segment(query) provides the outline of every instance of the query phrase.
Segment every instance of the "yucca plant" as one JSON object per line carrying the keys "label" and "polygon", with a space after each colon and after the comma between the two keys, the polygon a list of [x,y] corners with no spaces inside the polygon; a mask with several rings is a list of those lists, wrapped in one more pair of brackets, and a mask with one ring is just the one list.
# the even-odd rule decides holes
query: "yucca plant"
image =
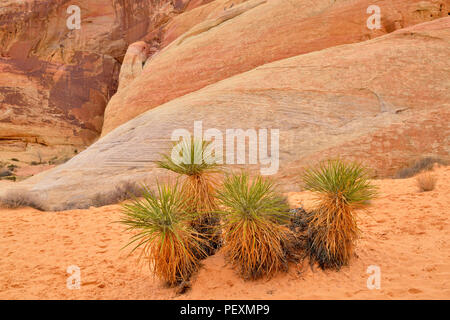
{"label": "yucca plant", "polygon": [[288,240],[288,230],[280,224],[289,220],[287,202],[280,195],[276,193],[274,183],[270,180],[258,176],[251,182],[248,173],[229,175],[225,180],[222,187],[217,196],[220,202],[224,223],[224,247],[225,253],[232,263],[238,267],[244,278],[249,279],[255,279],[265,275],[271,275],[278,270],[287,270],[287,258],[285,250],[285,245]]}
{"label": "yucca plant", "polygon": [[163,155],[163,160],[158,162],[159,167],[175,172],[183,177],[183,181],[181,189],[187,199],[186,204],[186,210],[192,213],[198,213],[195,219],[191,221],[193,227],[207,240],[207,245],[203,248],[209,255],[213,254],[220,245],[221,241],[219,226],[220,222],[218,216],[215,212],[217,209],[217,203],[215,198],[215,194],[217,187],[217,173],[220,172],[220,165],[215,162],[211,154],[212,143],[204,140],[193,138],[191,139],[184,139],[179,143],[175,145],[171,155]]}
{"label": "yucca plant", "polygon": [[348,264],[354,252],[355,244],[359,234],[355,212],[356,208],[363,207],[370,200],[376,196],[376,187],[372,185],[369,179],[369,171],[359,163],[353,162],[347,162],[340,159],[323,161],[317,166],[306,170],[303,177],[305,188],[317,194],[316,208],[308,216],[308,242],[307,247],[311,257],[317,261],[321,268],[333,268],[337,269]]}
{"label": "yucca plant", "polygon": [[179,191],[178,183],[172,186],[157,184],[157,194],[153,193],[145,186],[141,199],[135,198],[131,203],[123,205],[123,218],[120,222],[128,226],[128,230],[137,231],[137,234],[133,236],[129,244],[134,246],[132,252],[138,248],[143,248],[140,257],[146,259],[155,275],[170,285],[175,285],[183,281],[187,281],[193,272],[198,269],[201,257],[206,255],[202,248],[202,239],[189,223],[192,219],[191,214],[185,211],[185,204],[186,200],[183,193]]}

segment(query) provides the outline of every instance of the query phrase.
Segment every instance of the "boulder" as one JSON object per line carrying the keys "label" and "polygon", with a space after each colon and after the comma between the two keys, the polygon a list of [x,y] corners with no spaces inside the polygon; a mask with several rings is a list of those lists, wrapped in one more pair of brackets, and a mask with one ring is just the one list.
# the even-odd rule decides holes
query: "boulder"
{"label": "boulder", "polygon": [[133,80],[139,76],[143,69],[146,61],[150,54],[150,46],[145,42],[141,41],[132,44],[128,48],[124,59],[121,68],[119,79],[119,86],[118,91],[122,90],[122,89],[127,87]]}
{"label": "boulder", "polygon": [[419,23],[447,16],[450,9],[450,1],[430,0],[382,0],[375,3],[381,9],[381,22],[380,29],[369,29],[366,22],[372,15],[367,13],[368,8],[375,4],[373,0],[293,0],[275,1],[257,0],[239,1],[217,0],[172,18],[157,34],[148,35],[148,40],[157,39],[161,49],[148,60],[143,71],[125,91],[119,91],[107,105],[102,132],[103,136],[118,126],[149,110],[178,97],[267,63],[286,58],[339,45],[364,41]]}
{"label": "boulder", "polygon": [[[450,118],[450,16],[397,31],[360,43],[342,45],[265,64],[247,72],[234,76],[173,100],[150,110],[118,127],[68,162],[43,174],[39,174],[26,182],[29,189],[45,198],[50,209],[59,209],[74,203],[78,206],[86,206],[94,194],[111,188],[123,180],[142,181],[168,177],[166,170],[156,168],[155,161],[160,160],[160,153],[170,151],[171,135],[178,129],[193,131],[195,121],[201,121],[203,132],[214,128],[225,135],[229,129],[279,130],[279,167],[274,176],[285,191],[298,190],[302,169],[307,165],[322,159],[339,156],[360,161],[374,169],[374,175],[380,177],[391,175],[399,168],[415,158],[425,155],[445,158],[449,158],[450,134],[448,125]],[[258,165],[244,166],[252,170],[267,168],[266,158],[259,155]],[[140,86],[143,98],[149,89]],[[138,77],[129,87],[137,85]],[[229,165],[230,169],[244,167]],[[232,150],[226,149],[227,156]]]}

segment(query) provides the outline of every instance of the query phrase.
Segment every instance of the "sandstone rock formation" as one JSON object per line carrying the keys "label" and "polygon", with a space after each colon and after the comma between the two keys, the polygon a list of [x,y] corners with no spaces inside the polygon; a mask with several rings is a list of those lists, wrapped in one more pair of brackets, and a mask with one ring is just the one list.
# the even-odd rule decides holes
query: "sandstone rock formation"
{"label": "sandstone rock formation", "polygon": [[102,136],[115,128],[140,114],[161,104],[219,81],[252,69],[266,63],[338,45],[363,41],[419,23],[447,16],[450,9],[450,1],[432,0],[427,1],[411,0],[382,0],[375,3],[381,9],[381,29],[370,30],[367,26],[367,8],[374,4],[373,0],[290,0],[276,1],[256,0],[240,1],[216,0],[174,18],[155,34],[147,35],[146,40],[157,38],[163,49],[159,51],[148,60],[142,73],[127,90],[119,91],[111,100],[106,108]]}
{"label": "sandstone rock formation", "polygon": [[[29,161],[38,160],[37,153],[42,154],[44,160],[56,154],[65,153],[73,154],[75,149],[80,149],[92,143],[99,135],[102,127],[104,110],[107,103],[116,90],[122,61],[128,46],[165,24],[174,16],[209,1],[171,0],[154,1],[148,0],[100,0],[96,1],[84,0],[75,1],[63,0],[1,0],[0,5],[0,161],[14,157]],[[80,7],[81,29],[69,28],[67,24],[75,12],[70,10],[71,4]]]}
{"label": "sandstone rock formation", "polygon": [[[297,189],[302,167],[312,161],[340,155],[347,158],[360,160],[377,170],[376,174],[380,176],[392,174],[394,170],[422,154],[449,158],[450,79],[450,17],[395,31],[387,35],[359,43],[342,45],[265,64],[247,72],[234,76],[173,100],[148,111],[112,131],[67,163],[31,179],[27,183],[31,190],[44,198],[50,209],[64,208],[71,203],[79,207],[89,205],[89,199],[99,191],[104,191],[122,180],[139,180],[166,176],[166,171],[155,168],[154,161],[160,158],[159,153],[167,150],[173,131],[177,129],[192,130],[195,121],[202,120],[203,130],[214,127],[224,133],[230,128],[251,129],[280,129],[279,171],[275,177],[279,178],[285,190]],[[152,72],[159,73],[152,60],[141,75],[127,86],[127,92],[137,94],[134,98],[124,99],[126,108],[134,108],[134,103],[144,107],[146,99],[155,102],[153,88],[149,85]],[[214,41],[206,34],[183,42],[193,48],[205,37]],[[242,59],[229,60],[237,65],[248,57],[243,47]],[[162,52],[154,59],[167,68]],[[263,5],[253,8],[263,15]],[[273,57],[273,51],[266,49],[266,57]],[[321,47],[321,40],[308,49]],[[221,49],[214,45],[209,52]],[[240,16],[249,18],[251,11]],[[173,84],[173,91],[182,83]],[[287,41],[282,45],[292,49]],[[172,60],[177,68],[179,60]],[[210,60],[204,51],[202,57]]]}
{"label": "sandstone rock formation", "polygon": [[119,79],[119,91],[129,85],[129,83],[140,75],[144,67],[146,61],[150,54],[150,47],[146,42],[140,41],[133,44],[129,46],[123,62],[121,68]]}

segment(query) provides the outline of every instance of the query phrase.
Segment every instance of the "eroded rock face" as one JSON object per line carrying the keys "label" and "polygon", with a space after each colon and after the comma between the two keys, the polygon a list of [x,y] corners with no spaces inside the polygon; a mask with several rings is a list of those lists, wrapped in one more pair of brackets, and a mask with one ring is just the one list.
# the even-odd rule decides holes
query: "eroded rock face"
{"label": "eroded rock face", "polygon": [[[343,45],[270,63],[188,94],[148,111],[114,130],[67,163],[27,181],[31,190],[44,197],[50,209],[64,208],[69,202],[86,207],[94,194],[123,180],[139,181],[147,178],[166,177],[167,171],[155,167],[154,161],[159,160],[161,152],[167,151],[173,130],[186,129],[192,131],[195,121],[202,121],[203,132],[214,127],[225,134],[227,129],[279,129],[279,170],[275,176],[286,191],[298,188],[301,170],[307,164],[325,158],[339,156],[358,160],[375,169],[378,176],[389,175],[412,159],[425,155],[449,158],[450,137],[448,124],[450,119],[450,17],[407,28],[361,43]],[[137,79],[131,85],[136,85]]]}
{"label": "eroded rock face", "polygon": [[[44,159],[61,152],[73,154],[74,150],[88,145],[96,138],[103,121],[103,111],[108,98],[114,91],[113,84],[107,85],[115,75],[117,71],[117,62],[111,57],[107,58],[94,55],[80,53],[77,58],[81,64],[67,65],[54,64],[33,58],[21,60],[0,58],[0,154],[2,159],[19,158],[25,161],[36,161],[40,160],[36,153],[42,153]],[[91,71],[91,65],[100,63],[100,68]]]}
{"label": "eroded rock face", "polygon": [[[77,1],[61,0],[34,0],[18,1],[2,0],[0,4],[0,160],[14,157],[36,161],[36,152],[42,152],[45,159],[61,152],[73,153],[74,149],[80,149],[90,144],[99,136],[102,126],[105,106],[117,89],[121,64],[128,46],[149,34],[154,28],[158,28],[173,16],[186,10],[187,6],[196,7],[194,2],[187,0],[170,1],[132,0],[81,0]],[[68,28],[67,21],[75,12],[67,9],[72,5],[80,7],[81,29]]]}
{"label": "eroded rock face", "polygon": [[156,39],[161,49],[148,60],[142,73],[126,91],[119,91],[110,101],[106,110],[102,134],[103,136],[118,126],[149,110],[166,102],[227,78],[270,62],[339,45],[364,41],[419,23],[447,16],[450,9],[450,1],[432,0],[428,1],[410,0],[385,0],[375,2],[381,9],[381,29],[370,30],[367,26],[367,8],[375,3],[371,0],[293,0],[275,1],[257,0],[239,1],[218,0],[184,13],[174,18],[162,28],[146,36],[148,43]]}

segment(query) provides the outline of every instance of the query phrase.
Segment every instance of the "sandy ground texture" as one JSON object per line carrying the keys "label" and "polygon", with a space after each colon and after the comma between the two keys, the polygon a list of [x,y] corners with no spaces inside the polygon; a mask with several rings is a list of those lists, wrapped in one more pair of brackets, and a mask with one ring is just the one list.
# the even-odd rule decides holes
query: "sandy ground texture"
{"label": "sandy ground texture", "polygon": [[[419,193],[414,178],[402,180],[379,180],[374,182],[380,186],[380,196],[366,212],[359,215],[362,236],[358,244],[356,256],[349,267],[345,267],[338,272],[310,268],[306,262],[303,267],[293,265],[288,273],[281,273],[269,280],[243,281],[225,260],[221,252],[205,260],[202,269],[192,278],[192,289],[181,295],[154,279],[147,267],[139,267],[136,262],[136,254],[128,257],[128,251],[120,248],[128,241],[129,235],[120,224],[114,223],[120,217],[120,206],[115,206],[60,212],[40,212],[32,209],[0,210],[0,299],[420,299],[450,299],[450,230],[449,226],[450,190],[450,167],[434,170],[439,179],[435,191]],[[68,277],[67,268],[73,264],[81,269],[81,289],[71,291],[66,285]],[[372,265],[381,267],[381,289],[367,289],[367,268]],[[302,203],[307,207],[311,202],[311,193],[289,193],[289,199],[292,206]]]}

